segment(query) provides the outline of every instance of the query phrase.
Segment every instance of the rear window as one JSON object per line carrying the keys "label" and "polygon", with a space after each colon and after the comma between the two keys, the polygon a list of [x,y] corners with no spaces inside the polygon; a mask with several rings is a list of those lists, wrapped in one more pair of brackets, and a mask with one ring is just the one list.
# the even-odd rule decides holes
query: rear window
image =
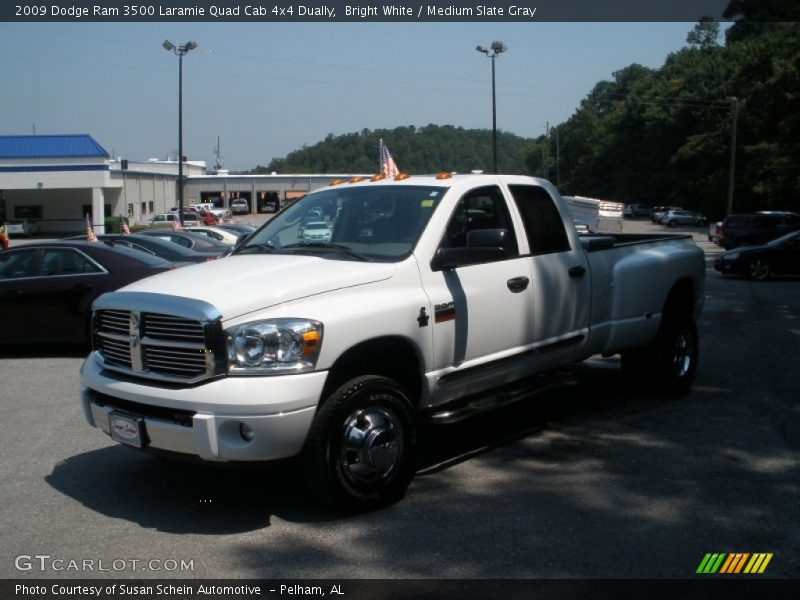
{"label": "rear window", "polygon": [[746,216],[732,216],[725,219],[723,223],[723,227],[728,228],[738,228],[749,227],[751,222],[751,218]]}
{"label": "rear window", "polygon": [[529,185],[510,185],[509,188],[522,218],[531,249],[532,254],[537,255],[561,252],[570,250],[569,241],[560,215],[552,197],[541,187]]}

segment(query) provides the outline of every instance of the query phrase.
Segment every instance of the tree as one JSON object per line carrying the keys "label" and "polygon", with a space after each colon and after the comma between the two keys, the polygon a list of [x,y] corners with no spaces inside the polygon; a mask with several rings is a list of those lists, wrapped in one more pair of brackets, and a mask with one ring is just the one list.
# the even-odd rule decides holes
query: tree
{"label": "tree", "polygon": [[697,23],[694,28],[687,36],[687,41],[691,46],[695,46],[704,51],[708,51],[718,46],[719,28],[719,23],[709,16],[703,16]]}

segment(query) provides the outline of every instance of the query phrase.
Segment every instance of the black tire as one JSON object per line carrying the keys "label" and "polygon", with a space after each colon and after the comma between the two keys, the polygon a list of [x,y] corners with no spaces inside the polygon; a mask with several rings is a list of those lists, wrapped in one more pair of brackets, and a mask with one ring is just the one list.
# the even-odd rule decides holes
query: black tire
{"label": "black tire", "polygon": [[750,261],[747,266],[747,275],[749,279],[760,281],[768,279],[771,274],[770,264],[764,259],[757,258]]}
{"label": "black tire", "polygon": [[688,393],[695,379],[699,355],[699,341],[695,322],[692,316],[668,313],[662,317],[662,321],[654,341],[647,346],[632,349],[622,353],[622,367],[626,378],[633,383],[657,395],[676,396]]}
{"label": "black tire", "polygon": [[377,376],[363,376],[351,380],[340,387],[321,405],[313,422],[302,454],[303,470],[308,485],[323,499],[338,509],[354,512],[362,512],[386,506],[402,498],[415,473],[418,450],[416,422],[411,400],[406,392],[393,380]]}
{"label": "black tire", "polygon": [[669,228],[674,228],[677,226],[677,222],[674,220],[670,220],[667,224]]}

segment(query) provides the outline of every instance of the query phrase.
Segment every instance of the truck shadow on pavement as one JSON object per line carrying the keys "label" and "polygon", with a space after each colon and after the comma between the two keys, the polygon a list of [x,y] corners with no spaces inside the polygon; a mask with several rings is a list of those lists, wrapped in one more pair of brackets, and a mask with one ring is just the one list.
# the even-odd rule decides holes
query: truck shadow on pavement
{"label": "truck shadow on pavement", "polygon": [[[137,523],[142,527],[174,533],[227,534],[257,530],[269,526],[272,514],[291,522],[315,523],[351,518],[318,502],[304,487],[295,461],[288,460],[266,465],[217,466],[196,462],[183,462],[153,456],[117,444],[71,457],[57,464],[45,480],[52,487],[100,514]],[[496,410],[480,417],[449,425],[423,425],[420,432],[422,444],[418,475],[428,477],[480,455],[511,444],[547,427],[554,422],[568,421],[575,416],[608,410],[629,413],[659,400],[626,394],[618,368],[580,365],[569,384],[543,393],[528,401]]]}

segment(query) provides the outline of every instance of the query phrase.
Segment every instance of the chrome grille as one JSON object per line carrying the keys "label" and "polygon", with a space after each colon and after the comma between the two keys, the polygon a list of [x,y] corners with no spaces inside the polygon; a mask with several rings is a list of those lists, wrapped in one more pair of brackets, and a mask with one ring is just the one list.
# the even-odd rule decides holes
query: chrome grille
{"label": "chrome grille", "polygon": [[122,371],[139,377],[177,382],[194,383],[212,376],[218,373],[217,364],[224,370],[224,348],[220,349],[221,327],[218,319],[210,321],[201,321],[177,315],[129,310],[104,309],[95,311],[95,349],[101,356],[107,369]]}

